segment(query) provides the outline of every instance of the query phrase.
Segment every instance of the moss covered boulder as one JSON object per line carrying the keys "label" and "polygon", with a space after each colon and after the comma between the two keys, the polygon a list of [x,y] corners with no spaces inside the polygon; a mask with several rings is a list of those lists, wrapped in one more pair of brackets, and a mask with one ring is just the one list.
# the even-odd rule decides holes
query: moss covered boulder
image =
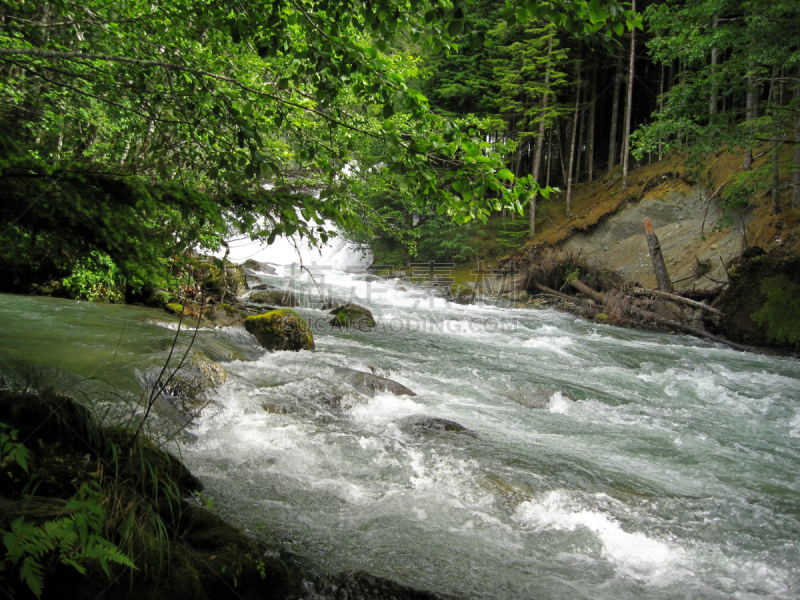
{"label": "moss covered boulder", "polygon": [[450,286],[448,300],[460,304],[472,304],[475,300],[475,289],[462,284],[454,283]]}
{"label": "moss covered boulder", "polygon": [[336,327],[355,328],[362,331],[375,327],[376,323],[372,314],[368,309],[354,304],[347,304],[334,309],[328,313],[334,316],[329,325]]}
{"label": "moss covered boulder", "polygon": [[212,307],[207,311],[206,316],[213,324],[220,326],[241,325],[249,314],[229,304],[222,303]]}
{"label": "moss covered boulder", "polygon": [[287,291],[279,290],[264,290],[254,292],[250,295],[249,300],[250,302],[258,304],[266,304],[275,306],[290,307],[295,307],[300,305],[294,295]]}
{"label": "moss covered boulder", "polygon": [[248,289],[243,269],[237,265],[214,258],[198,258],[193,266],[194,279],[205,291],[223,298],[242,295]]}
{"label": "moss covered boulder", "polygon": [[289,350],[293,351],[306,350],[314,350],[315,344],[311,331],[306,321],[290,309],[281,309],[272,311],[259,315],[248,317],[244,322],[245,327],[259,342],[263,347],[271,351],[276,350]]}

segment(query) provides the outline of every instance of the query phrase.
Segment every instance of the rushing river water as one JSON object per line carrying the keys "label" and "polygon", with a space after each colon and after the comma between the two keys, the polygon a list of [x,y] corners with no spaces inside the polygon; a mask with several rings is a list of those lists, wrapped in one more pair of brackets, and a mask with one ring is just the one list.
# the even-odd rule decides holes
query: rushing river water
{"label": "rushing river water", "polygon": [[[800,597],[800,365],[796,360],[736,352],[682,336],[658,335],[588,323],[555,311],[457,305],[409,291],[354,280],[348,274],[327,272],[324,278],[336,297],[369,295],[379,328],[370,332],[315,329],[317,352],[264,354],[242,327],[200,331],[195,346],[223,364],[230,375],[191,430],[195,438],[182,448],[184,459],[205,484],[216,509],[258,536],[308,558],[319,570],[361,569],[419,587],[476,599],[652,598],[796,598]],[[139,395],[137,374],[164,360],[176,326],[162,311],[6,295],[0,296],[0,371],[24,373],[27,362],[45,363],[44,375],[66,387],[88,389],[91,396],[111,385],[121,395]],[[409,386],[417,396],[359,395],[348,385],[344,368],[374,372]],[[412,426],[416,416],[452,419],[469,432],[432,431]],[[326,314],[308,306],[297,311],[314,323]]]}

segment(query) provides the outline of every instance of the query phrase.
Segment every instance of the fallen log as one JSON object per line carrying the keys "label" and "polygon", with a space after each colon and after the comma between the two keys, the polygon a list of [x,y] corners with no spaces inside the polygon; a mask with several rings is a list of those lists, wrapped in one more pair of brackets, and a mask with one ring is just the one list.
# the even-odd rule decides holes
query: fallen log
{"label": "fallen log", "polygon": [[632,315],[644,320],[649,320],[659,324],[677,329],[691,335],[699,337],[725,345],[737,350],[744,351],[757,352],[756,349],[727,340],[714,335],[706,331],[693,328],[685,324],[662,317],[651,312],[631,305],[627,311]]}
{"label": "fallen log", "polygon": [[586,301],[581,300],[575,297],[564,294],[550,288],[541,284],[535,283],[534,286],[545,294],[574,304],[589,307],[593,305]]}
{"label": "fallen log", "polygon": [[678,302],[692,308],[706,312],[720,318],[724,315],[717,309],[700,302],[678,295],[658,290],[652,290],[638,287],[633,289],[633,293],[638,296],[662,298]]}
{"label": "fallen log", "polygon": [[576,278],[569,281],[570,285],[579,292],[590,298],[601,305],[605,303],[605,294],[596,291],[591,288],[578,279]]}

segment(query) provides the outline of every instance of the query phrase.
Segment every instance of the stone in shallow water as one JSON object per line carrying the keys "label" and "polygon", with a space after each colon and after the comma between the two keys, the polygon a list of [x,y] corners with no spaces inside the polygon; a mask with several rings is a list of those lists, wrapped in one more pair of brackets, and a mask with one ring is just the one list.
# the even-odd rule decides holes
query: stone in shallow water
{"label": "stone in shallow water", "polygon": [[414,416],[407,417],[398,421],[398,426],[402,431],[411,432],[422,432],[426,431],[439,432],[465,432],[470,430],[456,422],[447,419],[417,415]]}
{"label": "stone in shallow water", "polygon": [[268,350],[285,350],[298,351],[303,349],[308,350],[315,350],[315,345],[311,331],[306,321],[290,309],[283,309],[269,312],[259,315],[248,317],[244,322],[245,330],[254,335],[261,345]]}
{"label": "stone in shallow water", "polygon": [[416,395],[412,390],[396,381],[369,373],[343,368],[336,368],[335,372],[360,393],[367,395],[372,396],[380,392],[387,392],[397,395],[405,395],[414,396]]}

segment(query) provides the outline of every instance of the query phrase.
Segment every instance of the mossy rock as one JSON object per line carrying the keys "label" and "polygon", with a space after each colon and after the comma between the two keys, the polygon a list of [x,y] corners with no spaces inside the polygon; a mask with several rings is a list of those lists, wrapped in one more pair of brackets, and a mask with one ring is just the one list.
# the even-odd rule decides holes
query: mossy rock
{"label": "mossy rock", "polygon": [[610,322],[610,316],[604,313],[598,313],[594,318],[594,322],[598,324],[609,324]]}
{"label": "mossy rock", "polygon": [[329,314],[333,315],[330,325],[335,327],[354,328],[363,331],[375,327],[376,323],[372,314],[368,309],[354,304],[348,304],[332,309]]}
{"label": "mossy rock", "polygon": [[204,290],[223,298],[230,296],[238,296],[246,292],[248,288],[244,272],[241,267],[229,262],[224,263],[218,259],[197,259],[194,277],[195,281],[201,285]]}
{"label": "mossy rock", "polygon": [[244,321],[244,325],[248,332],[254,335],[261,345],[270,351],[279,350],[289,350],[294,351],[315,349],[314,339],[308,324],[294,311],[287,309],[281,309],[272,311],[259,315],[249,317]]}
{"label": "mossy rock", "polygon": [[449,289],[450,294],[448,299],[453,302],[460,304],[470,304],[474,302],[475,298],[475,290],[468,287],[462,284],[457,283],[453,283]]}
{"label": "mossy rock", "polygon": [[165,311],[176,316],[180,316],[183,313],[184,309],[183,305],[178,303],[167,303],[165,306]]}
{"label": "mossy rock", "polygon": [[287,307],[296,307],[300,305],[294,295],[287,291],[277,290],[254,291],[249,297],[248,300],[253,303]]}
{"label": "mossy rock", "polygon": [[210,321],[216,325],[223,326],[238,325],[242,324],[247,317],[247,313],[228,304],[223,303],[212,307],[207,311],[206,316]]}

